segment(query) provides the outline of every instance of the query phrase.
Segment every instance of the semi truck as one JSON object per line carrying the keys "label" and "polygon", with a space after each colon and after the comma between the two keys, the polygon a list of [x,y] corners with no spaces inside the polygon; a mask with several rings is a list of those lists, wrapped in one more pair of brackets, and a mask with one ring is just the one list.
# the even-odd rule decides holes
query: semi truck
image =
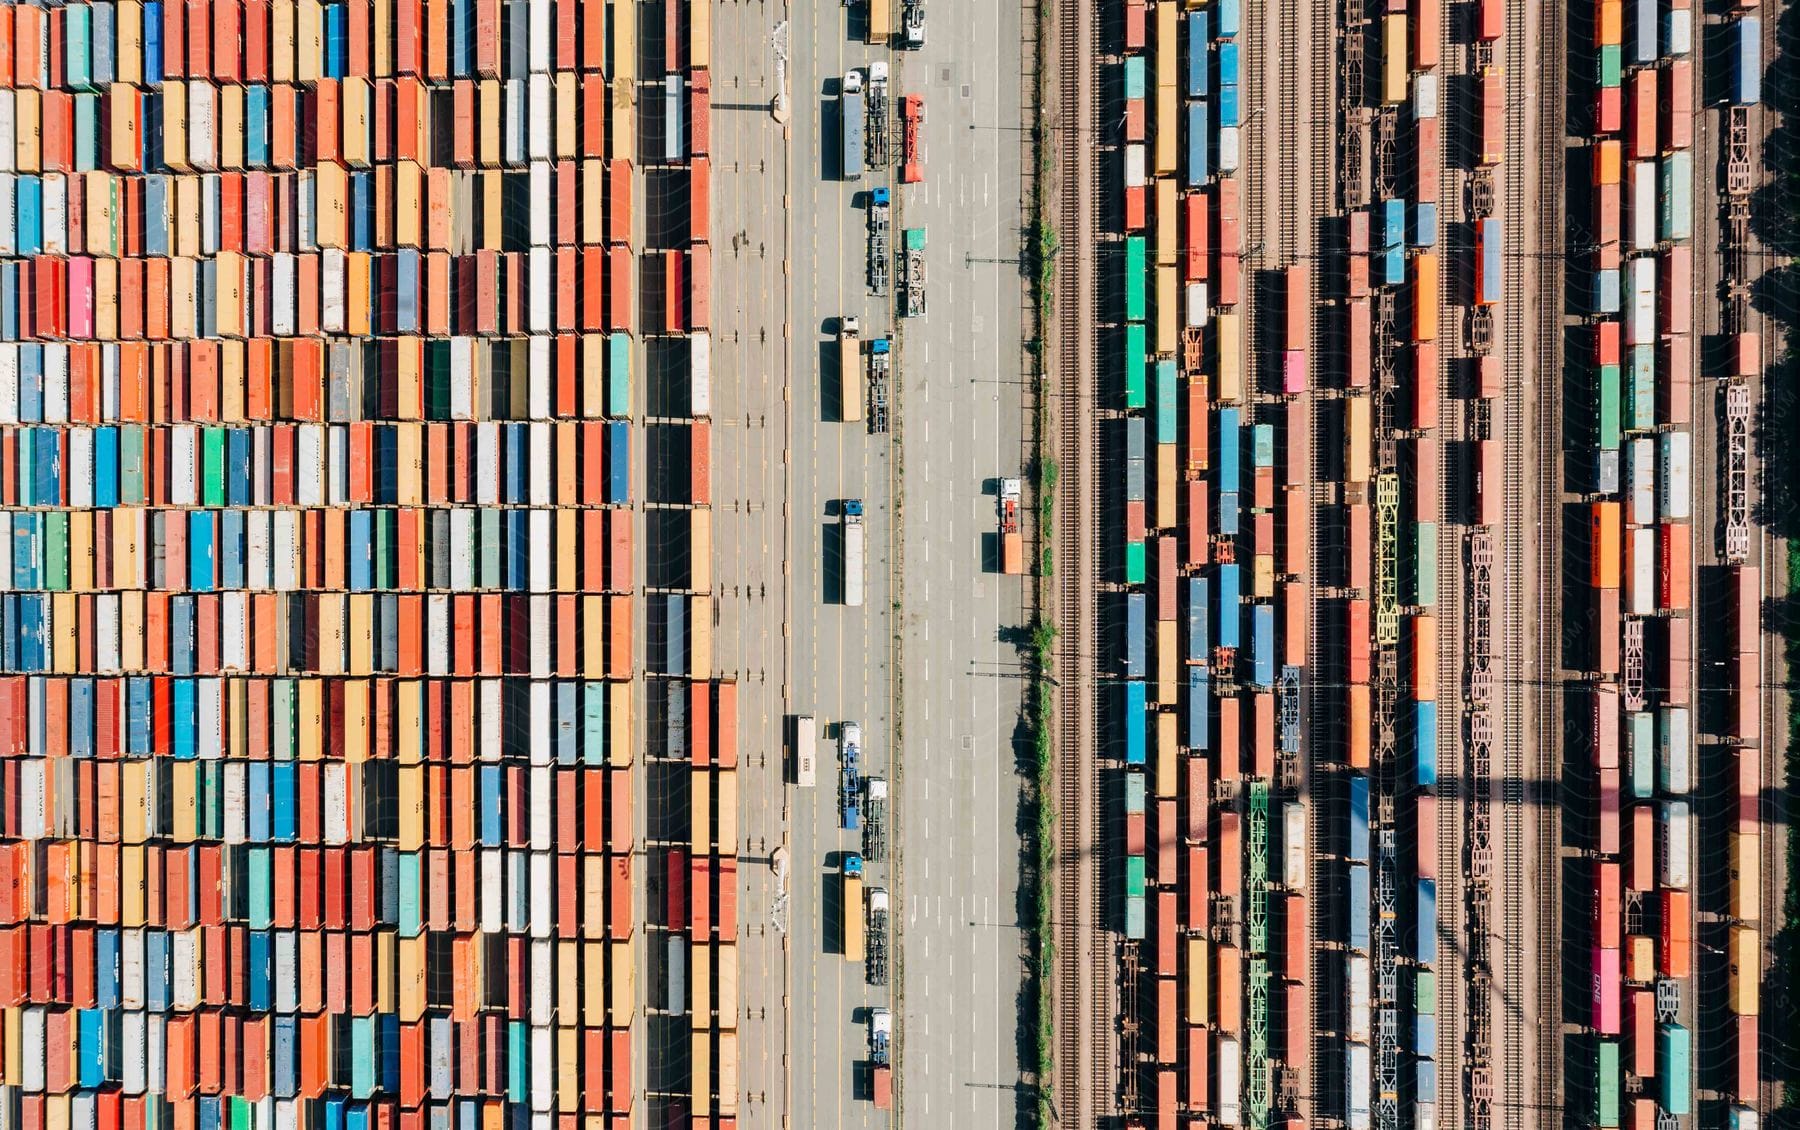
{"label": "semi truck", "polygon": [[800,715],[795,718],[793,760],[795,784],[800,787],[813,787],[816,783],[817,726],[815,717],[811,715]]}
{"label": "semi truck", "polygon": [[888,98],[888,64],[878,61],[870,64],[867,87],[867,145],[866,156],[869,167],[877,171],[885,169],[890,161],[890,112]]}
{"label": "semi truck", "polygon": [[863,815],[864,833],[864,856],[868,861],[879,862],[885,857],[886,827],[887,782],[882,777],[867,777],[864,782],[865,790]]}
{"label": "semi truck", "polygon": [[863,397],[860,385],[861,357],[858,318],[844,315],[839,322],[838,345],[838,364],[840,419],[846,423],[863,419]]}
{"label": "semi truck", "polygon": [[1019,507],[1021,496],[1021,481],[1015,477],[1001,480],[999,503],[999,516],[1001,559],[1001,570],[1004,574],[1017,575],[1022,573],[1022,539],[1019,520]]}
{"label": "semi truck", "polygon": [[841,937],[843,954],[847,961],[859,962],[865,959],[864,930],[863,859],[855,853],[847,853],[843,858],[841,876]]}
{"label": "semi truck", "polygon": [[903,316],[918,317],[925,313],[925,264],[926,232],[924,228],[911,228],[904,231],[904,295]]}
{"label": "semi truck", "polygon": [[863,93],[863,80],[861,72],[853,69],[843,75],[840,102],[841,136],[841,169],[843,180],[859,179],[863,172],[865,111]]}
{"label": "semi truck", "polygon": [[867,906],[866,942],[867,958],[865,973],[866,983],[880,986],[888,984],[888,934],[889,902],[888,893],[884,887],[869,887],[866,892]]}
{"label": "semi truck", "polygon": [[918,49],[923,47],[925,42],[925,0],[903,0],[903,46],[908,49]]}
{"label": "semi truck", "polygon": [[917,183],[923,181],[924,145],[924,99],[922,94],[907,94],[902,99],[903,137],[903,152],[902,183]]}
{"label": "semi truck", "polygon": [[840,776],[839,791],[840,823],[844,830],[857,831],[861,823],[861,794],[860,761],[861,732],[859,723],[845,722],[840,724],[839,735]]}
{"label": "semi truck", "polygon": [[871,1097],[877,1110],[890,1110],[892,1094],[892,1072],[891,1057],[892,1035],[892,1018],[890,1010],[884,1007],[873,1007],[869,1014],[869,1045],[872,1064],[871,1073]]}
{"label": "semi truck", "polygon": [[887,292],[889,280],[890,230],[891,217],[889,188],[883,186],[872,189],[869,199],[868,221],[868,287],[873,294],[882,295]]}
{"label": "semi truck", "polygon": [[861,499],[844,500],[841,510],[841,529],[843,541],[843,578],[842,582],[843,604],[852,607],[860,607],[863,603],[863,567],[864,546],[863,525],[863,504]]}

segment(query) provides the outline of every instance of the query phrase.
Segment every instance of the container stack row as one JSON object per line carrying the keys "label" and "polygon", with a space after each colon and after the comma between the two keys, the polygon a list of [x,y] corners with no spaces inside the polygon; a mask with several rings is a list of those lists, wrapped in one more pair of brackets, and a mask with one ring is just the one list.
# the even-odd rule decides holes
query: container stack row
{"label": "container stack row", "polygon": [[0,791],[21,800],[0,823],[11,894],[0,901],[0,1107],[18,1127],[218,1128],[625,1126],[632,1122],[636,990],[631,315],[632,6],[531,0],[190,0],[0,6],[0,438],[7,464]]}
{"label": "container stack row", "polygon": [[1597,0],[1592,9],[1593,42],[1591,363],[1593,398],[1590,549],[1596,632],[1593,733],[1595,900],[1592,948],[1594,1063],[1592,1122],[1603,1127],[1654,1125],[1658,1115],[1690,1115],[1694,1072],[1690,1024],[1695,916],[1691,808],[1696,746],[1692,717],[1692,523],[1691,417],[1693,353],[1692,213],[1695,10],[1686,0],[1660,5],[1642,0]]}

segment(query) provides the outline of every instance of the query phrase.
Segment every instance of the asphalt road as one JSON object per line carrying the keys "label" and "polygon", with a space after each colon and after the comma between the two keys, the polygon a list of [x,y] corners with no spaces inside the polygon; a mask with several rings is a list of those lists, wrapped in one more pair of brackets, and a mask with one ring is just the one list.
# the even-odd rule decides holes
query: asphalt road
{"label": "asphalt road", "polygon": [[998,573],[997,480],[1024,474],[1021,341],[1024,294],[1020,267],[1020,8],[1010,0],[933,4],[924,49],[901,54],[899,91],[926,96],[926,180],[899,193],[903,223],[927,230],[927,314],[903,324],[904,561],[902,826],[905,963],[901,1080],[905,1118],[923,1126],[1004,1127],[1018,1110],[1021,961],[1018,901],[1020,750],[1015,744],[1025,683],[1014,634],[1025,630],[1026,579]]}
{"label": "asphalt road", "polygon": [[[838,93],[843,73],[888,55],[848,37],[850,11],[835,4],[789,7],[787,86],[789,97],[789,406],[792,435],[789,464],[790,713],[816,715],[821,743],[816,787],[790,790],[793,857],[791,1038],[792,1122],[797,1128],[883,1126],[890,1121],[867,1100],[867,1008],[890,1003],[888,990],[866,986],[864,964],[847,962],[841,954],[840,862],[843,853],[862,850],[862,836],[839,829],[835,740],[839,723],[854,719],[864,729],[863,774],[889,776],[892,736],[893,474],[891,438],[871,435],[861,422],[841,422],[833,339],[840,316],[856,315],[866,339],[889,331],[888,311],[864,289],[865,215],[859,196],[879,181],[869,175],[853,183],[838,179]],[[864,605],[854,608],[841,604],[843,564],[839,506],[850,497],[864,500],[866,531]],[[870,886],[893,885],[884,865],[870,864],[864,881]]]}

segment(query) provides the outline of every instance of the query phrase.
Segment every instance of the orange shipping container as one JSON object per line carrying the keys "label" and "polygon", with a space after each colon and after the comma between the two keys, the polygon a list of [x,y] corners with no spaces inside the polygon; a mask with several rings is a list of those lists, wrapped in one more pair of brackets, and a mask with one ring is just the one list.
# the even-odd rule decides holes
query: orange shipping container
{"label": "orange shipping container", "polygon": [[1590,518],[1590,583],[1597,589],[1616,589],[1620,586],[1621,552],[1621,511],[1619,503],[1600,501],[1592,504]]}

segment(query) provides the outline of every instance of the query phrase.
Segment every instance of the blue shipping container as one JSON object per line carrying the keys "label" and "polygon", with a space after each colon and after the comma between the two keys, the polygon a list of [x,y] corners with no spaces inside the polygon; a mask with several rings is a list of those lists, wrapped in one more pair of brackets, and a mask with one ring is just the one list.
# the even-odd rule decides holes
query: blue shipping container
{"label": "blue shipping container", "polygon": [[1210,650],[1209,613],[1209,584],[1205,578],[1192,577],[1187,580],[1187,620],[1186,661],[1193,663],[1204,663]]}
{"label": "blue shipping container", "polygon": [[1596,271],[1593,277],[1593,305],[1592,312],[1598,314],[1617,314],[1620,310],[1621,297],[1620,290],[1621,284],[1620,271],[1615,268]]}
{"label": "blue shipping container", "polygon": [[1216,34],[1221,40],[1233,38],[1238,35],[1240,27],[1240,0],[1219,0],[1214,9],[1217,13],[1217,25]]}
{"label": "blue shipping container", "polygon": [[1501,301],[1503,294],[1502,253],[1503,241],[1503,228],[1501,219],[1491,217],[1482,220],[1478,240],[1482,260],[1479,275],[1481,286],[1477,301],[1483,304],[1493,304]]}
{"label": "blue shipping container", "polygon": [[1154,388],[1156,411],[1156,442],[1160,445],[1171,445],[1177,442],[1177,417],[1178,407],[1177,370],[1173,359],[1165,357],[1157,360],[1154,370]]}
{"label": "blue shipping container", "polygon": [[1414,229],[1413,242],[1416,247],[1432,247],[1436,245],[1438,236],[1438,219],[1437,204],[1433,202],[1420,202],[1414,209]]}
{"label": "blue shipping container", "polygon": [[1368,777],[1361,773],[1352,773],[1348,779],[1349,836],[1346,855],[1350,860],[1367,863],[1370,856],[1370,787]]}
{"label": "blue shipping container", "polygon": [[1208,17],[1206,11],[1195,11],[1188,14],[1186,20],[1186,40],[1187,66],[1185,72],[1184,94],[1188,99],[1203,97],[1207,94],[1207,72],[1206,60],[1208,29]]}
{"label": "blue shipping container", "polygon": [[1268,604],[1256,604],[1251,606],[1252,634],[1252,660],[1250,681],[1255,687],[1272,687],[1275,680],[1275,656],[1274,607]]}
{"label": "blue shipping container", "polygon": [[1239,488],[1240,436],[1240,413],[1238,409],[1226,407],[1216,411],[1215,472],[1215,487],[1220,493],[1236,492]]}
{"label": "blue shipping container", "polygon": [[1147,619],[1147,595],[1140,592],[1134,592],[1127,595],[1126,639],[1127,677],[1133,679],[1145,679]]}
{"label": "blue shipping container", "polygon": [[1393,248],[1376,254],[1373,258],[1376,272],[1376,281],[1378,285],[1393,286],[1401,284],[1405,279],[1405,258],[1403,248]]}
{"label": "blue shipping container", "polygon": [[1219,43],[1217,54],[1219,70],[1219,83],[1222,88],[1228,86],[1238,86],[1241,82],[1241,49],[1238,43],[1231,41]]}
{"label": "blue shipping container", "polygon": [[1131,416],[1126,418],[1126,452],[1128,460],[1142,462],[1146,457],[1146,435],[1144,419],[1140,416]]}
{"label": "blue shipping container", "polygon": [[1221,129],[1234,128],[1240,125],[1241,103],[1238,85],[1221,85],[1214,100],[1218,108],[1218,123]]}
{"label": "blue shipping container", "polygon": [[1414,717],[1414,764],[1413,783],[1420,788],[1436,788],[1438,775],[1437,703],[1432,701],[1415,702]]}
{"label": "blue shipping container", "polygon": [[1367,863],[1352,863],[1348,869],[1348,942],[1351,949],[1366,954],[1370,947],[1370,872]]}
{"label": "blue shipping container", "polygon": [[1145,764],[1146,690],[1145,682],[1132,680],[1124,684],[1124,716],[1126,740],[1126,760],[1128,764],[1141,765]]}
{"label": "blue shipping container", "polygon": [[1629,0],[1627,38],[1632,47],[1632,62],[1639,64],[1650,64],[1656,62],[1658,55],[1658,0]]}
{"label": "blue shipping container", "polygon": [[624,421],[610,421],[607,426],[606,445],[609,469],[607,498],[610,503],[622,504],[630,501],[630,424]]}
{"label": "blue shipping container", "polygon": [[1223,535],[1236,535],[1239,531],[1239,513],[1238,504],[1239,496],[1235,491],[1219,495],[1216,505],[1216,512],[1214,516],[1216,532]]}
{"label": "blue shipping container", "polygon": [[1436,963],[1438,948],[1436,880],[1421,877],[1416,883],[1415,894],[1415,913],[1412,924],[1413,936],[1412,958],[1425,965]]}
{"label": "blue shipping container", "polygon": [[1406,235],[1405,228],[1406,202],[1402,199],[1392,198],[1379,203],[1377,219],[1378,233],[1382,250],[1387,251],[1404,247]]}
{"label": "blue shipping container", "polygon": [[1217,583],[1218,587],[1218,613],[1215,619],[1218,635],[1217,647],[1235,649],[1240,646],[1240,567],[1234,563],[1225,563],[1218,567]]}
{"label": "blue shipping container", "polygon": [[1435,1058],[1437,1047],[1437,1023],[1435,1014],[1425,1013],[1416,1013],[1414,1017],[1412,1046],[1410,1050],[1417,1056],[1424,1058]]}
{"label": "blue shipping container", "polygon": [[1205,752],[1209,747],[1209,737],[1210,683],[1208,671],[1202,667],[1188,667],[1187,732],[1185,744],[1194,751]]}
{"label": "blue shipping container", "polygon": [[1203,184],[1210,175],[1208,154],[1207,104],[1203,101],[1190,101],[1185,107],[1187,155],[1186,168],[1186,187],[1196,188]]}
{"label": "blue shipping container", "polygon": [[1757,17],[1743,16],[1733,26],[1731,34],[1733,38],[1730,101],[1737,105],[1759,105],[1762,73],[1761,60],[1761,21]]}

